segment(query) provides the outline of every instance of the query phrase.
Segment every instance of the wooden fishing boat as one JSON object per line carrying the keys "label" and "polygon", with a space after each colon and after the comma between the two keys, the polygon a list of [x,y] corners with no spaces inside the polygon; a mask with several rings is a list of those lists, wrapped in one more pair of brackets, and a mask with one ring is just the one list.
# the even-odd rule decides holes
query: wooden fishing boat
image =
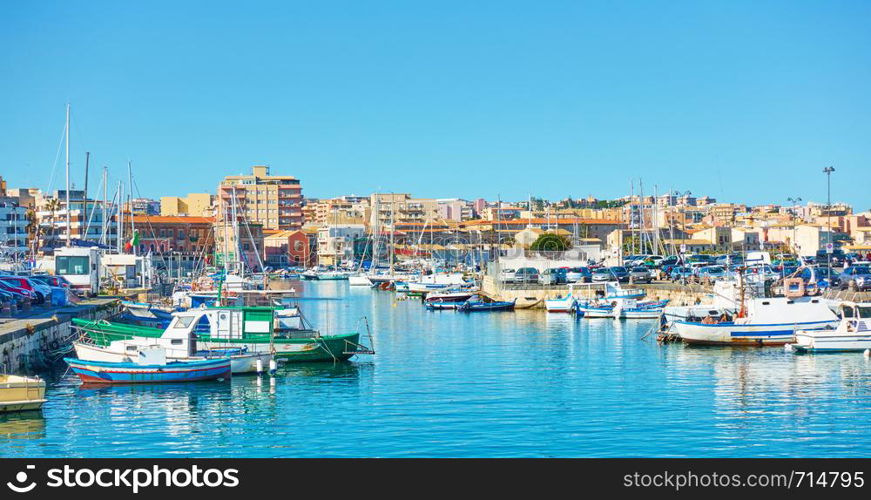
{"label": "wooden fishing boat", "polygon": [[821,330],[837,326],[839,319],[822,299],[810,297],[793,298],[783,297],[746,299],[744,307],[729,311],[719,317],[707,316],[701,318],[692,316],[672,322],[674,330],[683,342],[690,344],[715,345],[782,345],[794,342],[796,330]]}
{"label": "wooden fishing boat", "polygon": [[178,361],[165,362],[151,361],[141,363],[137,362],[123,362],[85,361],[73,358],[64,358],[67,363],[73,371],[84,383],[99,384],[171,383],[227,379],[231,377],[230,359],[226,358],[184,362]]}
{"label": "wooden fishing boat", "polygon": [[96,361],[122,363],[127,362],[132,362],[138,358],[141,351],[159,347],[166,350],[166,358],[170,361],[187,362],[223,358],[230,358],[232,374],[260,373],[266,371],[272,358],[271,352],[255,352],[249,353],[245,348],[218,349],[210,351],[204,350],[196,350],[195,334],[192,339],[184,340],[169,338],[136,338],[112,341],[108,346],[97,346],[85,336],[88,341],[78,341],[73,343],[77,358],[83,361]]}
{"label": "wooden fishing boat", "polygon": [[0,374],[0,413],[35,410],[39,410],[46,401],[45,397],[45,382],[41,379],[37,377],[30,377],[15,375]]}
{"label": "wooden fishing boat", "polygon": [[196,335],[197,350],[211,350],[233,348],[244,348],[251,353],[272,353],[276,360],[285,362],[344,361],[358,353],[370,353],[369,348],[362,348],[359,343],[360,332],[331,335],[323,335],[318,331],[308,327],[296,308],[258,307],[218,307],[197,309],[173,313],[174,319],[166,329],[154,328],[103,321],[91,321],[75,318],[71,322],[98,346],[108,346],[113,341],[130,339],[138,337],[156,339],[164,336],[183,342],[193,331]]}

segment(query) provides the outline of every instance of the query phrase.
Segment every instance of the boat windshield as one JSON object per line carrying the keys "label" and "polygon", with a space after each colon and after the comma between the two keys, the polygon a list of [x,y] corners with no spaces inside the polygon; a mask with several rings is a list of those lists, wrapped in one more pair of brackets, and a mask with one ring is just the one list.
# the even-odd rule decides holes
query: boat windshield
{"label": "boat windshield", "polygon": [[173,328],[188,328],[193,322],[196,316],[177,316],[175,324],[174,323]]}
{"label": "boat windshield", "polygon": [[859,315],[859,318],[864,319],[871,319],[871,306],[857,306],[858,311]]}

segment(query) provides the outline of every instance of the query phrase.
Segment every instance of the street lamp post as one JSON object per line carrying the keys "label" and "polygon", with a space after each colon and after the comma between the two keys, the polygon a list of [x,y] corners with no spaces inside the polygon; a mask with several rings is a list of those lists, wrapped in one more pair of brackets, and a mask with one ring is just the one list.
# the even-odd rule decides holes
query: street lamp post
{"label": "street lamp post", "polygon": [[827,221],[828,231],[827,244],[832,244],[832,249],[830,252],[827,246],[827,263],[829,280],[831,280],[832,273],[831,262],[831,258],[834,248],[831,227],[831,196],[830,181],[831,175],[836,169],[832,166],[828,166],[823,169],[823,173],[825,173],[827,177]]}

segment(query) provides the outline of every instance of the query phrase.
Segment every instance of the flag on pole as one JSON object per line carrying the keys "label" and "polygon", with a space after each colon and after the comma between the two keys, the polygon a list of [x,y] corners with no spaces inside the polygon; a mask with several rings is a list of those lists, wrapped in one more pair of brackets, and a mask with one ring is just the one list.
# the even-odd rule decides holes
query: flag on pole
{"label": "flag on pole", "polygon": [[129,253],[133,251],[134,248],[138,246],[140,240],[138,231],[134,231],[132,236],[130,240],[126,243],[125,247],[125,251]]}

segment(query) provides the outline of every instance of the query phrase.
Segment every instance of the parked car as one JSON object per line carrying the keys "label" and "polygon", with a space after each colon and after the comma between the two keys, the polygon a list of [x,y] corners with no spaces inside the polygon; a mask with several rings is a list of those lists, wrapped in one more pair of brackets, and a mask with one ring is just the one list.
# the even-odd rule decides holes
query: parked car
{"label": "parked car", "polygon": [[515,279],[515,275],[516,271],[514,269],[506,268],[500,270],[499,275],[499,280],[503,283],[514,283],[516,278]]}
{"label": "parked car", "polygon": [[567,272],[567,281],[570,283],[588,283],[592,281],[592,273],[590,269],[586,267],[576,267],[572,268],[569,268]]}
{"label": "parked car", "polygon": [[629,269],[629,283],[651,283],[653,279],[653,274],[647,267],[643,266],[637,266]]}
{"label": "parked car", "polygon": [[42,275],[35,275],[30,277],[31,280],[37,280],[46,284],[50,286],[54,287],[71,288],[71,283],[65,278],[60,276]]}
{"label": "parked car", "polygon": [[566,270],[562,268],[550,268],[543,271],[539,276],[539,283],[545,285],[553,285],[565,283],[567,282],[566,274]]}
{"label": "parked car", "polygon": [[841,283],[841,288],[859,291],[871,290],[871,267],[863,265],[853,265],[844,270],[840,275]]}
{"label": "parked car", "polygon": [[[842,249],[836,248],[831,255],[831,265],[835,267],[841,267],[845,260],[846,256]],[[820,264],[828,264],[829,260],[829,255],[824,248],[817,252],[815,257],[816,261]]]}
{"label": "parked car", "polygon": [[727,272],[725,268],[721,266],[706,266],[698,269],[697,274],[697,278],[701,281],[705,281],[712,282],[716,280],[726,278]]}
{"label": "parked car", "polygon": [[514,283],[526,284],[529,283],[539,283],[539,273],[536,268],[528,267],[518,269],[515,273],[514,278]]}
{"label": "parked car", "polygon": [[713,264],[714,260],[713,256],[705,254],[693,254],[686,257],[685,262],[689,264],[698,263],[709,264]]}
{"label": "parked car", "polygon": [[616,281],[625,283],[629,281],[629,273],[625,266],[613,266],[609,267],[604,267],[597,270],[593,273],[592,280],[594,282],[599,282]]}
{"label": "parked car", "polygon": [[694,276],[692,268],[688,266],[676,266],[670,271],[669,278],[673,281],[683,281],[688,279]]}
{"label": "parked car", "polygon": [[11,293],[15,296],[20,300],[28,299],[31,300],[35,300],[36,296],[34,292],[26,289],[20,288],[14,285],[3,280],[0,280],[0,290]]}
{"label": "parked car", "polygon": [[26,277],[10,275],[0,275],[0,280],[12,285],[13,286],[27,290],[33,293],[35,301],[38,305],[44,302],[51,297],[51,288],[45,284],[35,280],[32,281]]}

